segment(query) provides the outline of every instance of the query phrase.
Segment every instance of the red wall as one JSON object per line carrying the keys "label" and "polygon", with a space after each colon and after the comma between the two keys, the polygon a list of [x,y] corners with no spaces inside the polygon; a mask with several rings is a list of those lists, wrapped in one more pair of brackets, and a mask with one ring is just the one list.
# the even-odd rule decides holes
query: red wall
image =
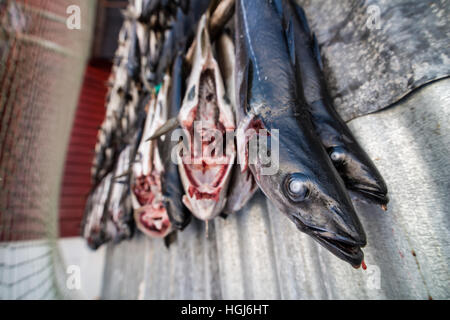
{"label": "red wall", "polygon": [[98,129],[102,123],[105,113],[105,100],[107,92],[106,84],[108,79],[111,66],[109,63],[97,61],[89,64],[86,70],[84,81],[77,109],[75,116],[67,154],[60,198],[59,224],[60,230],[60,237],[80,236],[80,227],[84,212],[84,208],[86,199],[91,187],[90,176],[90,171],[92,163],[97,136]]}

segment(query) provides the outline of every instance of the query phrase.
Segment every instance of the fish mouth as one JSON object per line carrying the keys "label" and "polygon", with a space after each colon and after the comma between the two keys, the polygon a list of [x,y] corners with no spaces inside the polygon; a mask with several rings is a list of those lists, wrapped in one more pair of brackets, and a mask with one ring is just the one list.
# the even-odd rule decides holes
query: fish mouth
{"label": "fish mouth", "polygon": [[370,186],[359,184],[354,184],[350,186],[351,189],[361,194],[367,198],[378,204],[385,205],[389,202],[389,199],[387,195],[387,191],[381,189],[377,187]]}
{"label": "fish mouth", "polygon": [[350,263],[353,267],[358,268],[362,263],[364,256],[361,246],[355,243],[350,243],[342,240],[332,239],[313,232],[314,233],[310,233],[316,241],[326,248],[338,257]]}
{"label": "fish mouth", "polygon": [[135,218],[138,228],[144,233],[154,238],[162,238],[166,236],[171,232],[172,226],[165,207],[162,204],[158,207],[154,207],[150,205],[143,206],[143,207],[135,211]]}
{"label": "fish mouth", "polygon": [[90,249],[95,251],[96,250],[101,246],[108,241],[105,234],[102,230],[94,230],[96,231],[92,232],[91,233],[87,238],[87,242],[88,246]]}
{"label": "fish mouth", "polygon": [[299,229],[309,235],[320,244],[336,256],[341,259],[349,263],[356,268],[360,267],[364,258],[364,254],[360,247],[365,247],[365,241],[358,241],[337,235],[322,229],[305,225],[298,217],[292,216],[293,219]]}

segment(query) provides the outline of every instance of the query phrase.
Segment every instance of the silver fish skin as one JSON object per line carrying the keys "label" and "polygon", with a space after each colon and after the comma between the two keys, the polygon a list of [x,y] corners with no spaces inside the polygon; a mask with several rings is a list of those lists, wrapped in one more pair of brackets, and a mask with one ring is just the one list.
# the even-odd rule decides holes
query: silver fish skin
{"label": "silver fish skin", "polygon": [[[361,247],[366,246],[366,235],[353,207],[343,181],[334,167],[314,130],[304,99],[297,93],[295,73],[290,58],[281,20],[271,0],[237,0],[235,37],[236,47],[236,87],[239,105],[238,155],[243,169],[250,168],[259,186],[263,192],[278,209],[294,222],[299,230],[305,232],[336,256],[356,267],[360,266],[364,257]],[[269,148],[277,144],[280,152],[272,152],[270,164],[265,164],[264,153],[258,152],[251,163],[247,157],[247,146],[259,133],[262,128],[270,131]],[[262,174],[264,168],[274,165],[276,170],[274,174]],[[239,131],[253,129],[254,135],[249,137]]]}

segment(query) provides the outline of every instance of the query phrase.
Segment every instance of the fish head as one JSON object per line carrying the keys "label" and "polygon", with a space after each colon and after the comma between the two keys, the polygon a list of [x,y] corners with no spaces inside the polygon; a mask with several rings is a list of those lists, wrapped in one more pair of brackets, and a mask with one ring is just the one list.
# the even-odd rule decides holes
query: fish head
{"label": "fish head", "polygon": [[236,153],[235,152],[234,139],[230,139],[229,133],[234,133],[235,125],[234,113],[230,100],[225,91],[223,80],[217,61],[214,57],[207,28],[207,20],[205,14],[200,20],[195,41],[192,66],[178,120],[188,140],[178,146],[184,150],[177,152],[179,173],[185,192],[183,202],[198,219],[209,220],[220,214],[226,203],[226,197]]}
{"label": "fish head", "polygon": [[191,216],[189,212],[187,212],[186,208],[182,202],[180,198],[166,197],[163,201],[164,206],[166,209],[170,220],[174,227],[179,230],[183,230],[191,221]]}
{"label": "fish head", "polygon": [[345,179],[346,186],[350,189],[360,193],[371,200],[382,205],[386,205],[389,201],[387,194],[388,190],[385,182],[381,175],[366,153],[362,150],[360,146],[356,144],[348,145],[353,148],[352,152],[350,152],[343,146],[337,146],[329,148],[328,152],[331,159],[336,168]]}
{"label": "fish head", "polygon": [[260,174],[265,165],[258,155],[254,164],[249,166],[253,173],[259,186],[276,207],[293,221],[299,230],[308,234],[335,255],[356,267],[362,264],[363,254],[361,247],[366,246],[366,236],[345,188],[343,181],[333,167],[323,147],[318,144],[306,144],[301,136],[290,130],[288,121],[285,122],[285,130],[280,130],[278,141],[280,151],[277,157],[271,156],[278,162],[277,171],[272,174]]}
{"label": "fish head", "polygon": [[163,83],[156,100],[150,100],[150,107],[148,111],[143,134],[132,168],[131,189],[132,202],[134,210],[134,219],[138,228],[145,234],[151,237],[159,238],[164,237],[169,234],[172,228],[167,212],[163,204],[163,199],[161,187],[161,176],[164,171],[164,165],[162,161],[158,141],[148,140],[155,132],[167,119],[167,97],[168,87],[170,83],[170,76],[165,74]]}
{"label": "fish head", "polygon": [[95,230],[91,230],[91,232],[87,237],[86,239],[88,247],[92,250],[96,250],[102,245],[107,242],[106,236],[105,232],[99,229]]}

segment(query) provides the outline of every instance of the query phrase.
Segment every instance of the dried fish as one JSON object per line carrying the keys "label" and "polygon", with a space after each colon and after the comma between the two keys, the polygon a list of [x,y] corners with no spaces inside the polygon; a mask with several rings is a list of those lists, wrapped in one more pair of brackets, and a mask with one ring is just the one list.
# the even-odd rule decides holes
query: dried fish
{"label": "dried fish", "polygon": [[[240,107],[239,128],[245,130],[246,134],[238,134],[238,153],[244,169],[250,168],[260,188],[281,212],[287,215],[296,225],[299,230],[308,234],[335,255],[356,267],[361,265],[363,258],[362,248],[366,243],[366,236],[341,179],[315,133],[305,102],[301,95],[297,95],[294,69],[290,61],[288,49],[280,19],[272,3],[265,1],[238,0],[236,6],[236,59],[237,85]],[[247,145],[259,135],[262,130],[266,130],[270,133],[269,148],[278,143],[279,152],[272,152],[269,164],[265,162],[265,152],[258,151],[249,162]],[[274,174],[263,174],[263,170],[275,165]]]}

